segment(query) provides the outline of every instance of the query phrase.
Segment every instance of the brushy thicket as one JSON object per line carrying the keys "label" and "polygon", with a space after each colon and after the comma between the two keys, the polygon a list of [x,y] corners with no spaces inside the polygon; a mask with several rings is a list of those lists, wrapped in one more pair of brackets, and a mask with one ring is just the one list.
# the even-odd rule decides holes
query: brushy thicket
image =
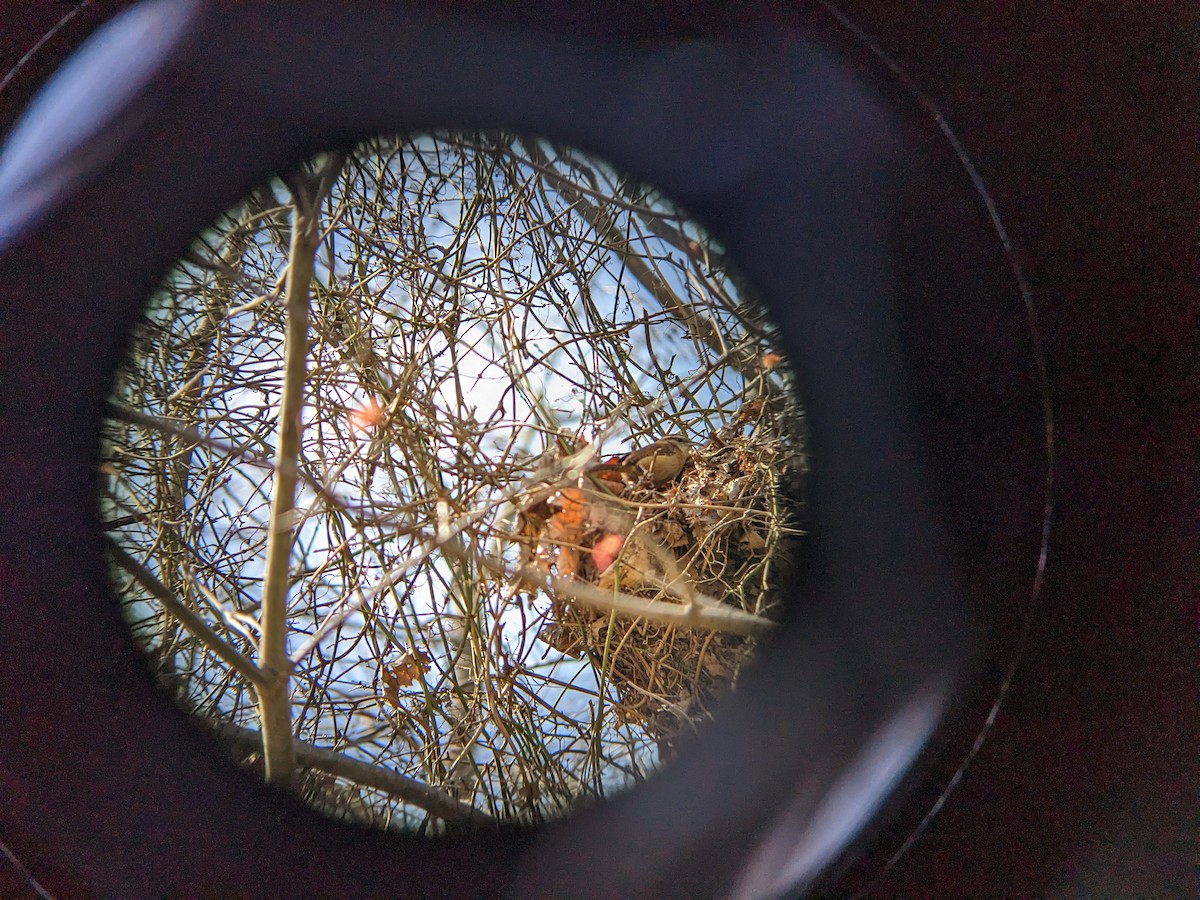
{"label": "brushy thicket", "polygon": [[[267,762],[316,807],[330,814],[421,832],[502,820],[539,821],[643,780],[710,716],[778,612],[778,589],[798,531],[804,469],[803,418],[770,324],[715,242],[655,192],[568,148],[508,134],[439,134],[368,142],[343,156],[328,155],[258,190],[201,236],[152,300],[117,381],[102,447],[103,501],[116,587],[134,635],[166,691],[213,730],[241,763],[264,765],[263,719],[272,709],[289,724],[293,756]],[[628,451],[671,434],[693,442],[683,470],[664,483],[598,478]],[[304,336],[302,429],[294,458],[280,459],[279,411],[287,386],[284,333],[299,322]],[[287,542],[286,584],[271,586],[266,561],[272,540]],[[308,214],[316,222],[314,252],[298,260],[294,233]],[[282,472],[297,479],[294,505],[277,508]],[[263,624],[273,603],[284,603],[282,639]],[[296,272],[312,272],[296,307]],[[286,658],[283,674],[265,663]]]}

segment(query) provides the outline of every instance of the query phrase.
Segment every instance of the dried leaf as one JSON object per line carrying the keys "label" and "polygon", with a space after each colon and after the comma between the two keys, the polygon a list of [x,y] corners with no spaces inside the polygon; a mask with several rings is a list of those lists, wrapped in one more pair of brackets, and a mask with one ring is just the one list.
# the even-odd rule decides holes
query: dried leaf
{"label": "dried leaf", "polygon": [[540,630],[538,638],[552,648],[572,658],[580,658],[583,654],[582,643],[574,630],[558,624],[554,623],[547,625]]}
{"label": "dried leaf", "polygon": [[397,680],[388,667],[384,666],[381,671],[381,678],[383,689],[383,696],[385,701],[394,708],[400,707],[399,694],[399,685]]}
{"label": "dried leaf", "polygon": [[545,542],[559,545],[555,558],[555,566],[560,577],[570,578],[578,576],[580,563],[578,551],[575,547],[581,540],[587,514],[587,503],[582,492],[577,488],[565,488],[552,496],[547,502],[548,507],[554,511],[548,519],[541,535]]}
{"label": "dried leaf", "polygon": [[683,526],[673,519],[666,519],[657,530],[657,534],[662,543],[666,546],[673,549],[689,546],[691,542],[690,538]]}
{"label": "dried leaf", "polygon": [[548,530],[554,533],[547,535],[552,539],[565,538],[573,534],[577,535],[582,528],[586,517],[587,503],[582,491],[578,488],[570,487],[557,492],[549,499],[548,504],[554,511],[548,524]]}
{"label": "dried leaf", "polygon": [[381,680],[383,685],[384,697],[392,706],[399,706],[399,689],[411,685],[415,679],[429,670],[431,663],[431,658],[421,650],[406,649],[399,658],[383,667],[381,673]]}
{"label": "dried leaf", "polygon": [[701,664],[705,673],[711,676],[725,680],[732,680],[735,673],[732,667],[725,661],[713,654],[708,654],[703,659]]}
{"label": "dried leaf", "polygon": [[746,528],[741,539],[741,545],[746,549],[752,551],[760,550],[767,547],[767,540],[757,531],[750,528]]}
{"label": "dried leaf", "polygon": [[602,573],[596,583],[602,590],[610,590],[618,588],[623,592],[629,592],[648,585],[653,586],[655,582],[655,575],[650,550],[637,535],[626,541],[617,562]]}
{"label": "dried leaf", "polygon": [[760,397],[747,403],[739,410],[735,420],[736,424],[742,425],[755,420],[761,415],[764,404],[764,400]]}
{"label": "dried leaf", "polygon": [[580,561],[578,551],[571,545],[560,546],[555,558],[555,564],[557,572],[560,577],[567,578],[577,577],[579,573]]}

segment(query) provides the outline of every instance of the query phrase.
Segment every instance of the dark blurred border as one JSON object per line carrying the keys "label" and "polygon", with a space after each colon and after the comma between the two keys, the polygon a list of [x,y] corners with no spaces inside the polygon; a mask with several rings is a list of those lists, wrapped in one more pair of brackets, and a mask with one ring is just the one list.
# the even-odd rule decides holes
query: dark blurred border
{"label": "dark blurred border", "polygon": [[[1200,13],[1192,4],[992,4],[987,15],[963,0],[916,4],[845,2],[840,5],[942,105],[995,196],[1035,289],[1049,362],[1059,437],[1058,500],[1047,585],[1029,652],[990,739],[942,813],[875,892],[891,896],[1068,894],[1181,896],[1198,894],[1195,858],[1198,725],[1197,639],[1200,425],[1200,305],[1196,232],[1198,197],[1197,53]],[[570,27],[606,32],[694,33],[731,22],[725,3],[612,3],[605,18],[577,4],[443,3],[433,5],[537,23],[552,10]],[[0,96],[0,131],[5,131],[38,86],[85,36],[129,2],[95,0],[47,42]],[[49,0],[0,2],[0,77],[77,3]],[[877,851],[847,871],[838,891],[864,887],[903,838],[916,812],[881,834]],[[0,896],[24,896],[29,888],[11,865],[0,858]]]}

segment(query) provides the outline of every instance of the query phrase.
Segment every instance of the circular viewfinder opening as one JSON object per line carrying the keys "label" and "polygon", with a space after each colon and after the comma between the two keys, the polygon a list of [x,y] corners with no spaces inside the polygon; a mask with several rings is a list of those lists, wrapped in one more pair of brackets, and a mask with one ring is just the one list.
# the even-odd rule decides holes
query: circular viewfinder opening
{"label": "circular viewfinder opening", "polygon": [[736,686],[739,673],[774,628],[801,528],[805,463],[804,415],[775,327],[716,239],[654,189],[580,150],[513,133],[440,133],[373,139],[344,152],[327,152],[258,188],[200,235],[149,302],[113,388],[102,443],[102,511],[113,580],[129,626],[162,687],[237,759],[331,816],[429,834],[502,821],[540,823],[638,783],[671,759]]}

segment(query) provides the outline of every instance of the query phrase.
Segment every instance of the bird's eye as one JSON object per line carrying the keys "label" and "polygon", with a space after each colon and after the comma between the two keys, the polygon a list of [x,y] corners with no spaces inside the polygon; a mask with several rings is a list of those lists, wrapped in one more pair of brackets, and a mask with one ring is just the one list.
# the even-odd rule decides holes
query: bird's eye
{"label": "bird's eye", "polygon": [[638,783],[676,755],[735,692],[740,673],[780,618],[781,591],[799,543],[806,456],[804,416],[782,338],[719,240],[653,187],[575,149],[525,134],[444,132],[377,139],[318,157],[269,181],[212,223],[163,281],[135,333],[111,395],[103,438],[103,512],[113,576],[126,619],[162,685],[241,761],[336,817],[432,832],[497,820],[540,822]]}

